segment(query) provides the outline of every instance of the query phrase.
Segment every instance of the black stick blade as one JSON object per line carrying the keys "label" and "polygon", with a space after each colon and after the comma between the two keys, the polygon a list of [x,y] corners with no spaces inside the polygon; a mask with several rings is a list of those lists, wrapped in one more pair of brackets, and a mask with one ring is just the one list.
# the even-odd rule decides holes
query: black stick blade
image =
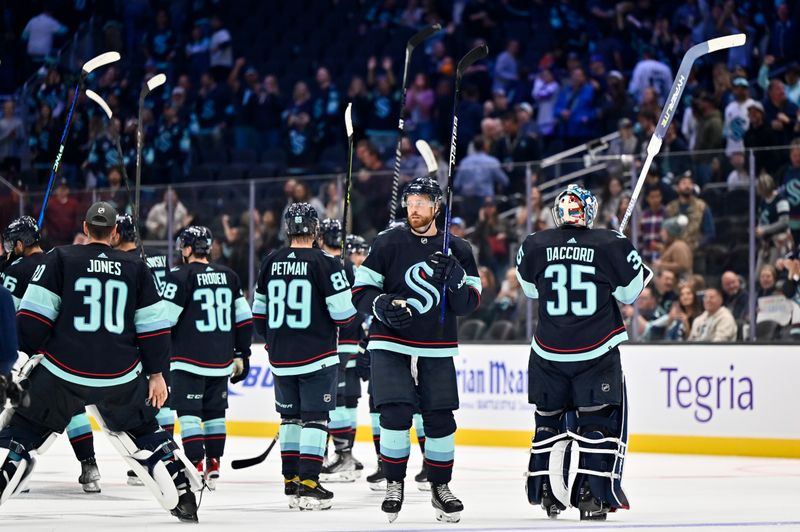
{"label": "black stick blade", "polygon": [[231,464],[232,469],[236,470],[250,467],[261,463],[265,460],[272,450],[279,438],[277,434],[271,442],[266,451],[259,456],[247,459],[233,460]]}
{"label": "black stick blade", "polygon": [[411,50],[437,32],[441,30],[441,25],[437,23],[428,26],[424,28],[412,36],[409,40],[407,44],[407,49]]}
{"label": "black stick blade", "polygon": [[483,44],[476,47],[469,51],[459,62],[457,66],[457,77],[460,78],[469,67],[476,62],[486,57],[489,53],[487,45]]}

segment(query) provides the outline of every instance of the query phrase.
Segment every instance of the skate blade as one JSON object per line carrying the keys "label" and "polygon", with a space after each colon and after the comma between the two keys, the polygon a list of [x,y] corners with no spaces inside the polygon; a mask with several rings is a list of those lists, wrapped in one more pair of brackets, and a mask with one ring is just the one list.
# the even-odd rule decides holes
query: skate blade
{"label": "skate blade", "polygon": [[298,497],[294,496],[290,496],[289,498],[288,496],[288,506],[290,510],[294,510],[299,509],[299,502]]}
{"label": "skate blade", "polygon": [[417,482],[418,491],[429,492],[432,490],[431,486],[429,482]]}
{"label": "skate blade", "polygon": [[368,483],[370,490],[377,492],[381,492],[386,490],[386,481],[384,480],[385,481],[375,482],[370,482]]}
{"label": "skate blade", "polygon": [[460,512],[446,513],[441,510],[436,509],[436,517],[437,521],[441,522],[450,523],[456,523],[460,522],[461,517]]}
{"label": "skate blade", "polygon": [[87,483],[81,484],[82,488],[85,493],[101,493],[101,487],[97,481],[93,481]]}
{"label": "skate blade", "polygon": [[320,500],[313,497],[299,497],[298,506],[301,511],[318,511],[327,510],[331,508],[332,504],[332,500]]}
{"label": "skate blade", "polygon": [[399,514],[397,513],[387,513],[386,515],[389,523],[393,523],[397,518]]}
{"label": "skate blade", "polygon": [[215,478],[209,478],[205,480],[205,483],[207,487],[210,491],[215,491],[217,486],[217,479]]}
{"label": "skate blade", "polygon": [[360,477],[359,472],[355,471],[340,472],[334,473],[324,473],[320,474],[320,482],[337,483],[349,483],[353,482]]}
{"label": "skate blade", "polygon": [[127,478],[127,485],[132,486],[144,486],[144,483],[136,476],[130,476],[128,477]]}

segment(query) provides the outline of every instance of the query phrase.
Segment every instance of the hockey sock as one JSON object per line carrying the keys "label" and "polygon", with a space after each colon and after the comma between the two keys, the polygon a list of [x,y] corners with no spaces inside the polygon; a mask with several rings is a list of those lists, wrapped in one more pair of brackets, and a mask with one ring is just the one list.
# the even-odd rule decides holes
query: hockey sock
{"label": "hockey sock", "polygon": [[167,407],[162,407],[157,414],[156,419],[157,422],[171,437],[174,436],[175,411]]}
{"label": "hockey sock", "polygon": [[194,464],[201,462],[205,456],[204,443],[204,435],[201,423],[201,418],[197,416],[187,415],[183,415],[179,417],[179,421],[181,428],[181,435],[182,443],[186,457]]}
{"label": "hockey sock", "polygon": [[400,481],[404,479],[406,475],[407,465],[410,453],[410,437],[409,430],[394,430],[381,427],[380,448],[380,457],[383,464],[383,470],[388,481]]}
{"label": "hockey sock", "polygon": [[329,432],[334,443],[334,449],[338,452],[348,449],[348,444],[350,429],[350,418],[345,406],[337,406],[330,414],[330,419]]}
{"label": "hockey sock", "polygon": [[327,420],[315,420],[313,421],[304,421],[300,432],[299,475],[301,481],[310,480],[318,482],[323,460],[327,435]]}
{"label": "hockey sock", "polygon": [[423,421],[422,414],[416,413],[413,417],[414,426],[420,450],[423,456],[425,455],[425,443],[426,439]]}
{"label": "hockey sock", "polygon": [[76,415],[71,419],[66,429],[70,443],[76,457],[80,461],[84,461],[93,458],[95,454],[94,450],[92,429],[87,415],[85,412]]}
{"label": "hockey sock", "polygon": [[380,414],[376,412],[371,412],[370,415],[371,418],[372,436],[374,447],[375,447],[376,455],[380,456],[380,440],[381,430],[379,421],[380,417]]}
{"label": "hockey sock", "polygon": [[357,407],[348,407],[347,411],[350,421],[350,430],[348,434],[348,448],[351,449],[353,448],[355,440],[357,427]]}
{"label": "hockey sock", "polygon": [[281,452],[282,466],[282,473],[285,478],[289,479],[298,475],[301,431],[301,419],[283,419],[280,426],[279,436]]}
{"label": "hockey sock", "polygon": [[226,439],[226,426],[224,417],[215,418],[204,420],[203,427],[205,437],[204,441],[205,445],[205,453],[207,458],[219,458],[223,456]]}
{"label": "hockey sock", "polygon": [[425,444],[424,457],[426,465],[428,465],[428,481],[439,484],[449,483],[452,477],[455,444],[454,439],[455,433],[440,438],[428,437]]}

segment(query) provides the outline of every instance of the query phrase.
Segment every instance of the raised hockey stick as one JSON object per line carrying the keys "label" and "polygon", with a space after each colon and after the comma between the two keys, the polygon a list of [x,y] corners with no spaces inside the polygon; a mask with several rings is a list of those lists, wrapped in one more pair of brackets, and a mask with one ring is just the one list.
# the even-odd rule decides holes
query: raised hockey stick
{"label": "raised hockey stick", "polygon": [[250,467],[262,463],[268,456],[279,439],[279,431],[274,437],[266,450],[261,455],[247,459],[233,460],[231,464],[232,469],[236,470]]}
{"label": "raised hockey stick", "polygon": [[619,227],[619,233],[623,232],[632,214],[648,171],[655,157],[660,150],[663,139],[674,116],[674,112],[679,102],[686,85],[693,63],[700,57],[715,51],[743,45],[746,41],[746,34],[736,34],[713,39],[693,46],[687,51],[682,60],[669,94],[668,102],[662,112],[655,130],[648,144],[646,160],[641,170],[628,206]]}
{"label": "raised hockey stick", "polygon": [[345,264],[345,257],[346,239],[348,231],[348,216],[350,204],[350,196],[352,180],[352,163],[354,148],[353,128],[351,111],[352,107],[352,103],[348,103],[345,113],[345,124],[348,141],[348,163],[344,193],[344,198],[342,224],[341,261]]}
{"label": "raised hockey stick", "polygon": [[44,216],[46,208],[55,179],[59,169],[69,131],[74,110],[80,91],[83,89],[86,79],[91,72],[102,66],[118,61],[121,57],[118,52],[106,52],[91,59],[84,64],[81,71],[79,79],[75,87],[72,99],[60,142],[60,145],[49,176],[49,180],[38,219],[38,223],[40,230],[43,226]]}
{"label": "raised hockey stick", "polygon": [[430,147],[426,141],[420,139],[415,144],[418,151],[425,162],[428,173],[428,177],[435,178],[438,171],[438,163]]}
{"label": "raised hockey stick", "polygon": [[[461,82],[464,72],[475,62],[484,58],[488,55],[488,48],[485,44],[476,47],[471,50],[457,64],[453,108],[453,116],[447,179],[446,199],[445,210],[445,221],[443,239],[443,252],[446,256],[449,252],[450,231],[452,208],[453,184],[453,173],[455,165],[457,139],[458,119],[457,115]],[[442,287],[442,293],[441,324],[444,324],[446,309],[446,287]]]}
{"label": "raised hockey stick", "polygon": [[154,76],[144,84],[140,92],[136,141],[136,164],[135,203],[132,210],[133,214],[134,223],[138,226],[140,207],[141,177],[142,150],[143,146],[143,108],[146,97],[155,89],[167,82],[165,74],[161,73]]}
{"label": "raised hockey stick", "polygon": [[[133,200],[133,198],[125,163],[120,139],[121,135],[119,131],[113,135],[116,149],[120,164],[122,174],[128,197],[129,205]],[[105,101],[98,94],[91,90],[86,90],[87,97],[96,103],[102,109],[109,119],[109,129],[113,128],[111,122],[113,117],[113,113]],[[135,243],[143,260],[146,260],[146,257],[139,233],[138,218],[134,210],[133,220],[136,239]]]}
{"label": "raised hockey stick", "polygon": [[415,34],[408,40],[405,51],[405,57],[402,84],[402,94],[398,127],[399,132],[395,155],[395,161],[393,174],[392,191],[389,222],[389,227],[393,224],[395,220],[398,203],[399,185],[401,156],[401,144],[404,131],[404,110],[406,101],[407,89],[406,87],[408,71],[413,51],[419,44],[430,37],[441,29],[441,24],[434,24],[426,27]]}

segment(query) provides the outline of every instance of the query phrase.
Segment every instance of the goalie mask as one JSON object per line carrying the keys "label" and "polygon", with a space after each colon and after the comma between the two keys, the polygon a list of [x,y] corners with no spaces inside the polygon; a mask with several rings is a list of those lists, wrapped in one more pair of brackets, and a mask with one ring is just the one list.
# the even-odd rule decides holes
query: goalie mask
{"label": "goalie mask", "polygon": [[555,198],[552,213],[555,224],[558,227],[569,225],[592,228],[597,211],[597,201],[592,192],[575,184],[571,184]]}
{"label": "goalie mask", "polygon": [[39,242],[40,238],[40,234],[38,225],[35,219],[29,216],[22,216],[12,221],[5,230],[2,235],[3,248],[5,253],[11,253],[17,241],[21,241],[24,247],[29,247]]}
{"label": "goalie mask", "polygon": [[337,249],[341,247],[342,243],[342,225],[340,220],[331,218],[326,218],[321,222],[320,231],[323,242],[327,247]]}

